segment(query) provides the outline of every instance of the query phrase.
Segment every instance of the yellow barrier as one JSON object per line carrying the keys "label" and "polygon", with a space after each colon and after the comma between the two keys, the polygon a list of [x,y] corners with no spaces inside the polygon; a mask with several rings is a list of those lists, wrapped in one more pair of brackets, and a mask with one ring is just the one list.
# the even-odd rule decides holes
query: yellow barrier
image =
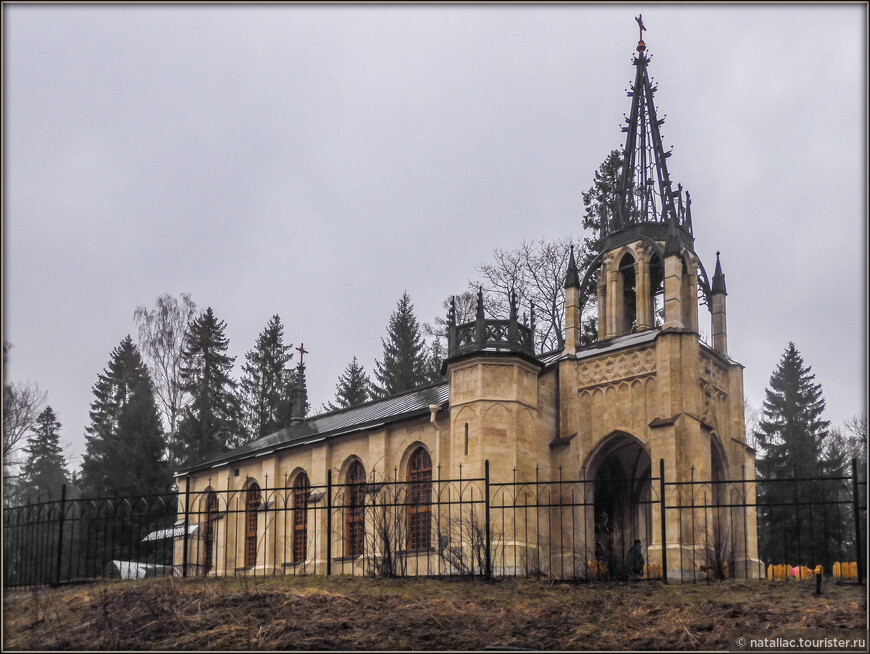
{"label": "yellow barrier", "polygon": [[606,575],[608,572],[608,568],[606,562],[594,560],[589,560],[591,561],[587,561],[587,575]]}
{"label": "yellow barrier", "polygon": [[657,579],[662,577],[662,564],[644,564],[644,578],[649,579]]}
{"label": "yellow barrier", "polygon": [[[794,578],[800,580],[808,580],[814,578],[815,573],[824,574],[824,567],[818,564],[813,570],[806,566],[790,566],[787,564],[770,564],[767,569],[767,580],[786,580],[789,578]],[[841,563],[834,563],[833,575],[836,577],[840,575],[841,567]],[[850,570],[849,566],[855,564],[842,564],[843,570]],[[858,578],[856,573],[855,578]]]}
{"label": "yellow barrier", "polygon": [[857,579],[857,562],[835,562],[833,566],[833,575],[835,578],[848,579]]}
{"label": "yellow barrier", "polygon": [[791,567],[786,564],[772,564],[768,566],[767,575],[768,580],[786,580],[791,573]]}

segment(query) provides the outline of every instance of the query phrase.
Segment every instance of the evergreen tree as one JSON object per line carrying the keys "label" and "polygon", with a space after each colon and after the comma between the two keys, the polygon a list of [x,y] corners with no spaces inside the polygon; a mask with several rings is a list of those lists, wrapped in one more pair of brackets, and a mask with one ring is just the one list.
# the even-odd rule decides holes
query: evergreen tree
{"label": "evergreen tree", "polygon": [[443,382],[444,378],[441,373],[441,367],[446,355],[440,338],[434,338],[429,349],[429,355],[427,363],[427,378],[430,383],[436,383]]}
{"label": "evergreen tree", "polygon": [[61,487],[67,483],[69,477],[61,447],[59,432],[61,426],[53,409],[49,405],[39,414],[33,435],[29,438],[26,450],[28,455],[24,468],[24,481],[29,493],[47,496],[49,492],[55,498],[59,497]]}
{"label": "evergreen tree", "polygon": [[237,385],[231,376],[234,358],[227,355],[228,340],[224,333],[226,324],[216,318],[212,309],[208,308],[190,324],[182,351],[182,378],[184,390],[191,395],[191,402],[184,410],[177,440],[179,450],[175,454],[176,460],[188,463],[205,459],[237,445],[243,440],[243,428],[241,424],[241,404],[237,394]]}
{"label": "evergreen tree", "polygon": [[370,399],[371,382],[362,365],[358,363],[357,357],[353,357],[353,361],[349,363],[344,372],[340,377],[336,389],[336,400],[334,404],[330,402],[329,410],[341,409],[359,405]]}
{"label": "evergreen tree", "polygon": [[427,357],[419,323],[414,313],[409,295],[405,291],[395,310],[391,315],[386,340],[382,339],[383,349],[383,361],[376,361],[375,377],[378,383],[374,389],[374,394],[379,397],[386,397],[427,384]]}
{"label": "evergreen tree", "polygon": [[[760,503],[773,506],[762,511],[762,521],[767,522],[768,528],[761,530],[761,554],[763,558],[796,564],[832,564],[831,530],[822,528],[830,519],[823,506],[808,506],[813,501],[818,501],[827,496],[829,490],[822,481],[779,482],[775,480],[817,478],[824,474],[839,473],[841,463],[829,459],[824,454],[829,422],[821,417],[825,409],[821,386],[791,341],[769,381],[756,434],[758,448],[757,473],[764,482],[759,485],[758,495]],[[807,506],[793,505],[806,502]]]}
{"label": "evergreen tree", "polygon": [[169,485],[170,475],[164,456],[165,442],[149,376],[138,350],[128,335],[112,352],[107,369],[99,376],[93,390],[95,396],[90,413],[91,423],[86,429],[86,450],[82,466],[82,485],[87,493],[109,495],[163,493]]}
{"label": "evergreen tree", "polygon": [[602,251],[604,242],[601,233],[601,227],[604,220],[615,212],[615,204],[618,199],[618,192],[623,163],[621,150],[612,150],[601,164],[594,174],[593,184],[582,196],[584,207],[584,214],[582,218],[582,228],[591,231],[592,236],[584,238],[583,247],[577,260],[578,268],[582,270],[586,269],[590,261]]}
{"label": "evergreen tree", "polygon": [[794,472],[803,477],[817,475],[829,422],[822,419],[825,405],[820,384],[814,383],[815,378],[794,345],[790,342],[770,380],[765,395],[757,439],[761,454],[758,466],[759,472],[767,479],[790,477]]}
{"label": "evergreen tree", "polygon": [[249,437],[253,439],[259,438],[280,429],[283,425],[279,415],[281,402],[285,399],[291,375],[287,365],[292,358],[291,345],[284,345],[284,328],[278,315],[274,315],[258,337],[254,348],[247,353],[240,386],[242,392],[244,416]]}
{"label": "evergreen tree", "polygon": [[[594,174],[593,184],[582,196],[584,211],[582,227],[592,235],[584,238],[576,260],[579,269],[583,275],[597,255],[602,252],[604,245],[601,229],[603,222],[615,214],[623,162],[622,151],[617,149],[610,152]],[[591,275],[585,288],[580,291],[586,299],[583,308],[583,314],[581,326],[581,346],[597,341],[596,291],[596,275]]]}

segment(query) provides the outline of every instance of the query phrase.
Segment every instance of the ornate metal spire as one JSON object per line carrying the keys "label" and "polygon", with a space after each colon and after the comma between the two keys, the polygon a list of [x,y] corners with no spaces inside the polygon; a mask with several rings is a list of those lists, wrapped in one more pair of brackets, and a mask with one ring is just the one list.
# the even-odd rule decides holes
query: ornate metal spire
{"label": "ornate metal spire", "polygon": [[641,38],[636,48],[638,53],[633,60],[636,71],[635,81],[627,93],[632,99],[630,116],[626,117],[623,132],[627,134],[623,154],[624,162],[616,201],[609,221],[602,221],[603,237],[638,223],[670,223],[685,230],[691,237],[688,194],[685,205],[682,199],[682,187],[673,190],[666,162],[672,152],[664,150],[660,130],[665,118],[658,118],[653,96],[657,87],[651,84],[647,69],[651,57],[645,54],[646,46],[642,38],[645,27],[640,16],[635,19],[638,23]]}

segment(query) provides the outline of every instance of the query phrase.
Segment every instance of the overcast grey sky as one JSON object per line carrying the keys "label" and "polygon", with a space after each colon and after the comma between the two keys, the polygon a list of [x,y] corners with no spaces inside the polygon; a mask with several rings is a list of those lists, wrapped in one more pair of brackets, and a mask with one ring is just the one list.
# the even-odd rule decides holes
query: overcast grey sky
{"label": "overcast grey sky", "polygon": [[[638,27],[633,19],[642,10],[666,148],[673,144],[669,173],[692,194],[696,250],[710,272],[720,249],[728,288],[729,351],[745,368],[745,394],[756,407],[788,341],[792,339],[821,382],[833,425],[866,410],[867,332],[867,5],[561,5],[555,6],[7,5],[3,5],[3,254],[3,337],[12,343],[10,379],[33,379],[46,391],[77,461],[82,452],[93,385],[121,338],[137,334],[132,312],[166,292],[186,292],[225,321],[237,368],[272,314],[279,313],[293,346],[305,342],[310,399],[314,408],[333,398],[337,378],[354,355],[372,372],[390,314],[406,289],[422,322],[440,313],[442,299],[463,290],[495,248],[514,248],[525,240],[581,235],[582,195],[607,152],[620,146]],[[702,329],[709,333],[709,313],[702,312]]]}

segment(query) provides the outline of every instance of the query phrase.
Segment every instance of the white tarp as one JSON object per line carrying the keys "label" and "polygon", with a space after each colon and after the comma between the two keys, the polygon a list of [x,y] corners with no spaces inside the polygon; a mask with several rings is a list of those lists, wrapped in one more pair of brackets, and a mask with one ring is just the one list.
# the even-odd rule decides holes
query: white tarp
{"label": "white tarp", "polygon": [[[154,531],[148,534],[141,542],[145,542],[171,538],[179,538],[183,537],[185,532],[183,523],[170,528]],[[198,530],[199,526],[197,523],[193,525],[189,525],[187,529],[188,534],[193,534]]]}
{"label": "white tarp", "polygon": [[161,576],[171,574],[171,566],[137,562],[133,561],[127,561],[113,560],[107,564],[104,574],[105,577],[127,579],[139,579],[150,577]]}

